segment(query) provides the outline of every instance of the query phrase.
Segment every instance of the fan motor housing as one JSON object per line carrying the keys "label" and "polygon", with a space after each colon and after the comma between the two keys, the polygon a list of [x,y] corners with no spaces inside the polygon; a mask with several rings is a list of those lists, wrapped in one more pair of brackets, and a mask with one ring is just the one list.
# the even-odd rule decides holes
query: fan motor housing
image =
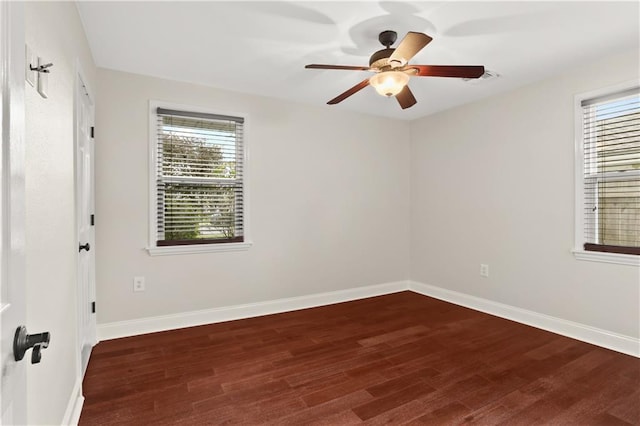
{"label": "fan motor housing", "polygon": [[378,51],[372,54],[369,61],[369,65],[373,68],[381,68],[388,65],[388,58],[392,55],[395,50],[394,48],[386,48]]}
{"label": "fan motor housing", "polygon": [[388,48],[393,44],[394,44],[397,39],[397,34],[395,31],[389,30],[385,30],[380,33],[378,37],[379,42],[384,46]]}

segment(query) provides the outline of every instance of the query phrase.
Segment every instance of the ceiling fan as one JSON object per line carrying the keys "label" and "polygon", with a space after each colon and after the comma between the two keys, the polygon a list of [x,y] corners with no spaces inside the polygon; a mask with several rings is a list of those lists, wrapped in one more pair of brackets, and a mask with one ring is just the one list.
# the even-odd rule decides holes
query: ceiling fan
{"label": "ceiling fan", "polygon": [[408,32],[396,48],[389,47],[397,40],[397,32],[388,30],[380,33],[378,39],[386,47],[372,54],[369,61],[369,66],[356,66],[309,64],[304,67],[308,69],[327,69],[369,71],[377,73],[370,78],[366,79],[334,98],[327,102],[330,105],[337,104],[371,84],[379,94],[389,97],[395,96],[403,110],[418,103],[407,84],[411,76],[449,77],[471,79],[481,77],[485,71],[483,66],[428,65],[411,65],[407,63],[433,39],[429,35],[417,32]]}

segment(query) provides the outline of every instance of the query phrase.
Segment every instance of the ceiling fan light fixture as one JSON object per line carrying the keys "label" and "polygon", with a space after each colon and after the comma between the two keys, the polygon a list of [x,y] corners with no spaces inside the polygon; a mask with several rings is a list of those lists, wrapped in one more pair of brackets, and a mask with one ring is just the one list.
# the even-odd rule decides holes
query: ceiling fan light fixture
{"label": "ceiling fan light fixture", "polygon": [[424,33],[409,31],[396,48],[389,47],[396,41],[397,35],[394,31],[388,30],[379,33],[379,40],[385,48],[374,52],[369,59],[369,66],[310,64],[304,68],[364,71],[376,72],[373,76],[362,81],[327,102],[328,106],[338,104],[371,84],[380,95],[387,97],[395,97],[402,109],[410,108],[418,102],[407,84],[411,77],[446,77],[463,79],[468,78],[478,79],[486,71],[484,66],[468,65],[407,65],[410,60],[433,39]]}
{"label": "ceiling fan light fixture", "polygon": [[408,74],[400,71],[385,71],[376,74],[370,78],[369,82],[380,95],[388,97],[394,96],[401,92],[402,90],[407,84],[410,78]]}

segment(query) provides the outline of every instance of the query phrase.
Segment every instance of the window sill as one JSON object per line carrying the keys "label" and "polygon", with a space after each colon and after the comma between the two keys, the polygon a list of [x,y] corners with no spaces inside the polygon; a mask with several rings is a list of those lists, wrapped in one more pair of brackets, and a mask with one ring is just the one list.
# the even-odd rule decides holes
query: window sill
{"label": "window sill", "polygon": [[624,254],[589,251],[575,249],[577,250],[571,250],[577,260],[601,262],[624,265],[640,266],[640,256]]}
{"label": "window sill", "polygon": [[241,243],[231,243],[209,244],[188,245],[153,247],[147,247],[146,249],[150,256],[174,255],[219,252],[242,251],[246,251],[252,246],[252,242],[245,242]]}

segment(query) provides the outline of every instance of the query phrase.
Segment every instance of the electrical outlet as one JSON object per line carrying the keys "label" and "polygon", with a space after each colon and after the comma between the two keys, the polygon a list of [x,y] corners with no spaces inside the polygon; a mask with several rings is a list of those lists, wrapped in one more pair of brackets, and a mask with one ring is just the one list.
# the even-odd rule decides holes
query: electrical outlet
{"label": "electrical outlet", "polygon": [[133,278],[133,291],[136,292],[140,292],[145,291],[145,278],[142,276],[138,276]]}
{"label": "electrical outlet", "polygon": [[481,264],[480,267],[480,275],[483,277],[489,277],[489,266],[486,264]]}

